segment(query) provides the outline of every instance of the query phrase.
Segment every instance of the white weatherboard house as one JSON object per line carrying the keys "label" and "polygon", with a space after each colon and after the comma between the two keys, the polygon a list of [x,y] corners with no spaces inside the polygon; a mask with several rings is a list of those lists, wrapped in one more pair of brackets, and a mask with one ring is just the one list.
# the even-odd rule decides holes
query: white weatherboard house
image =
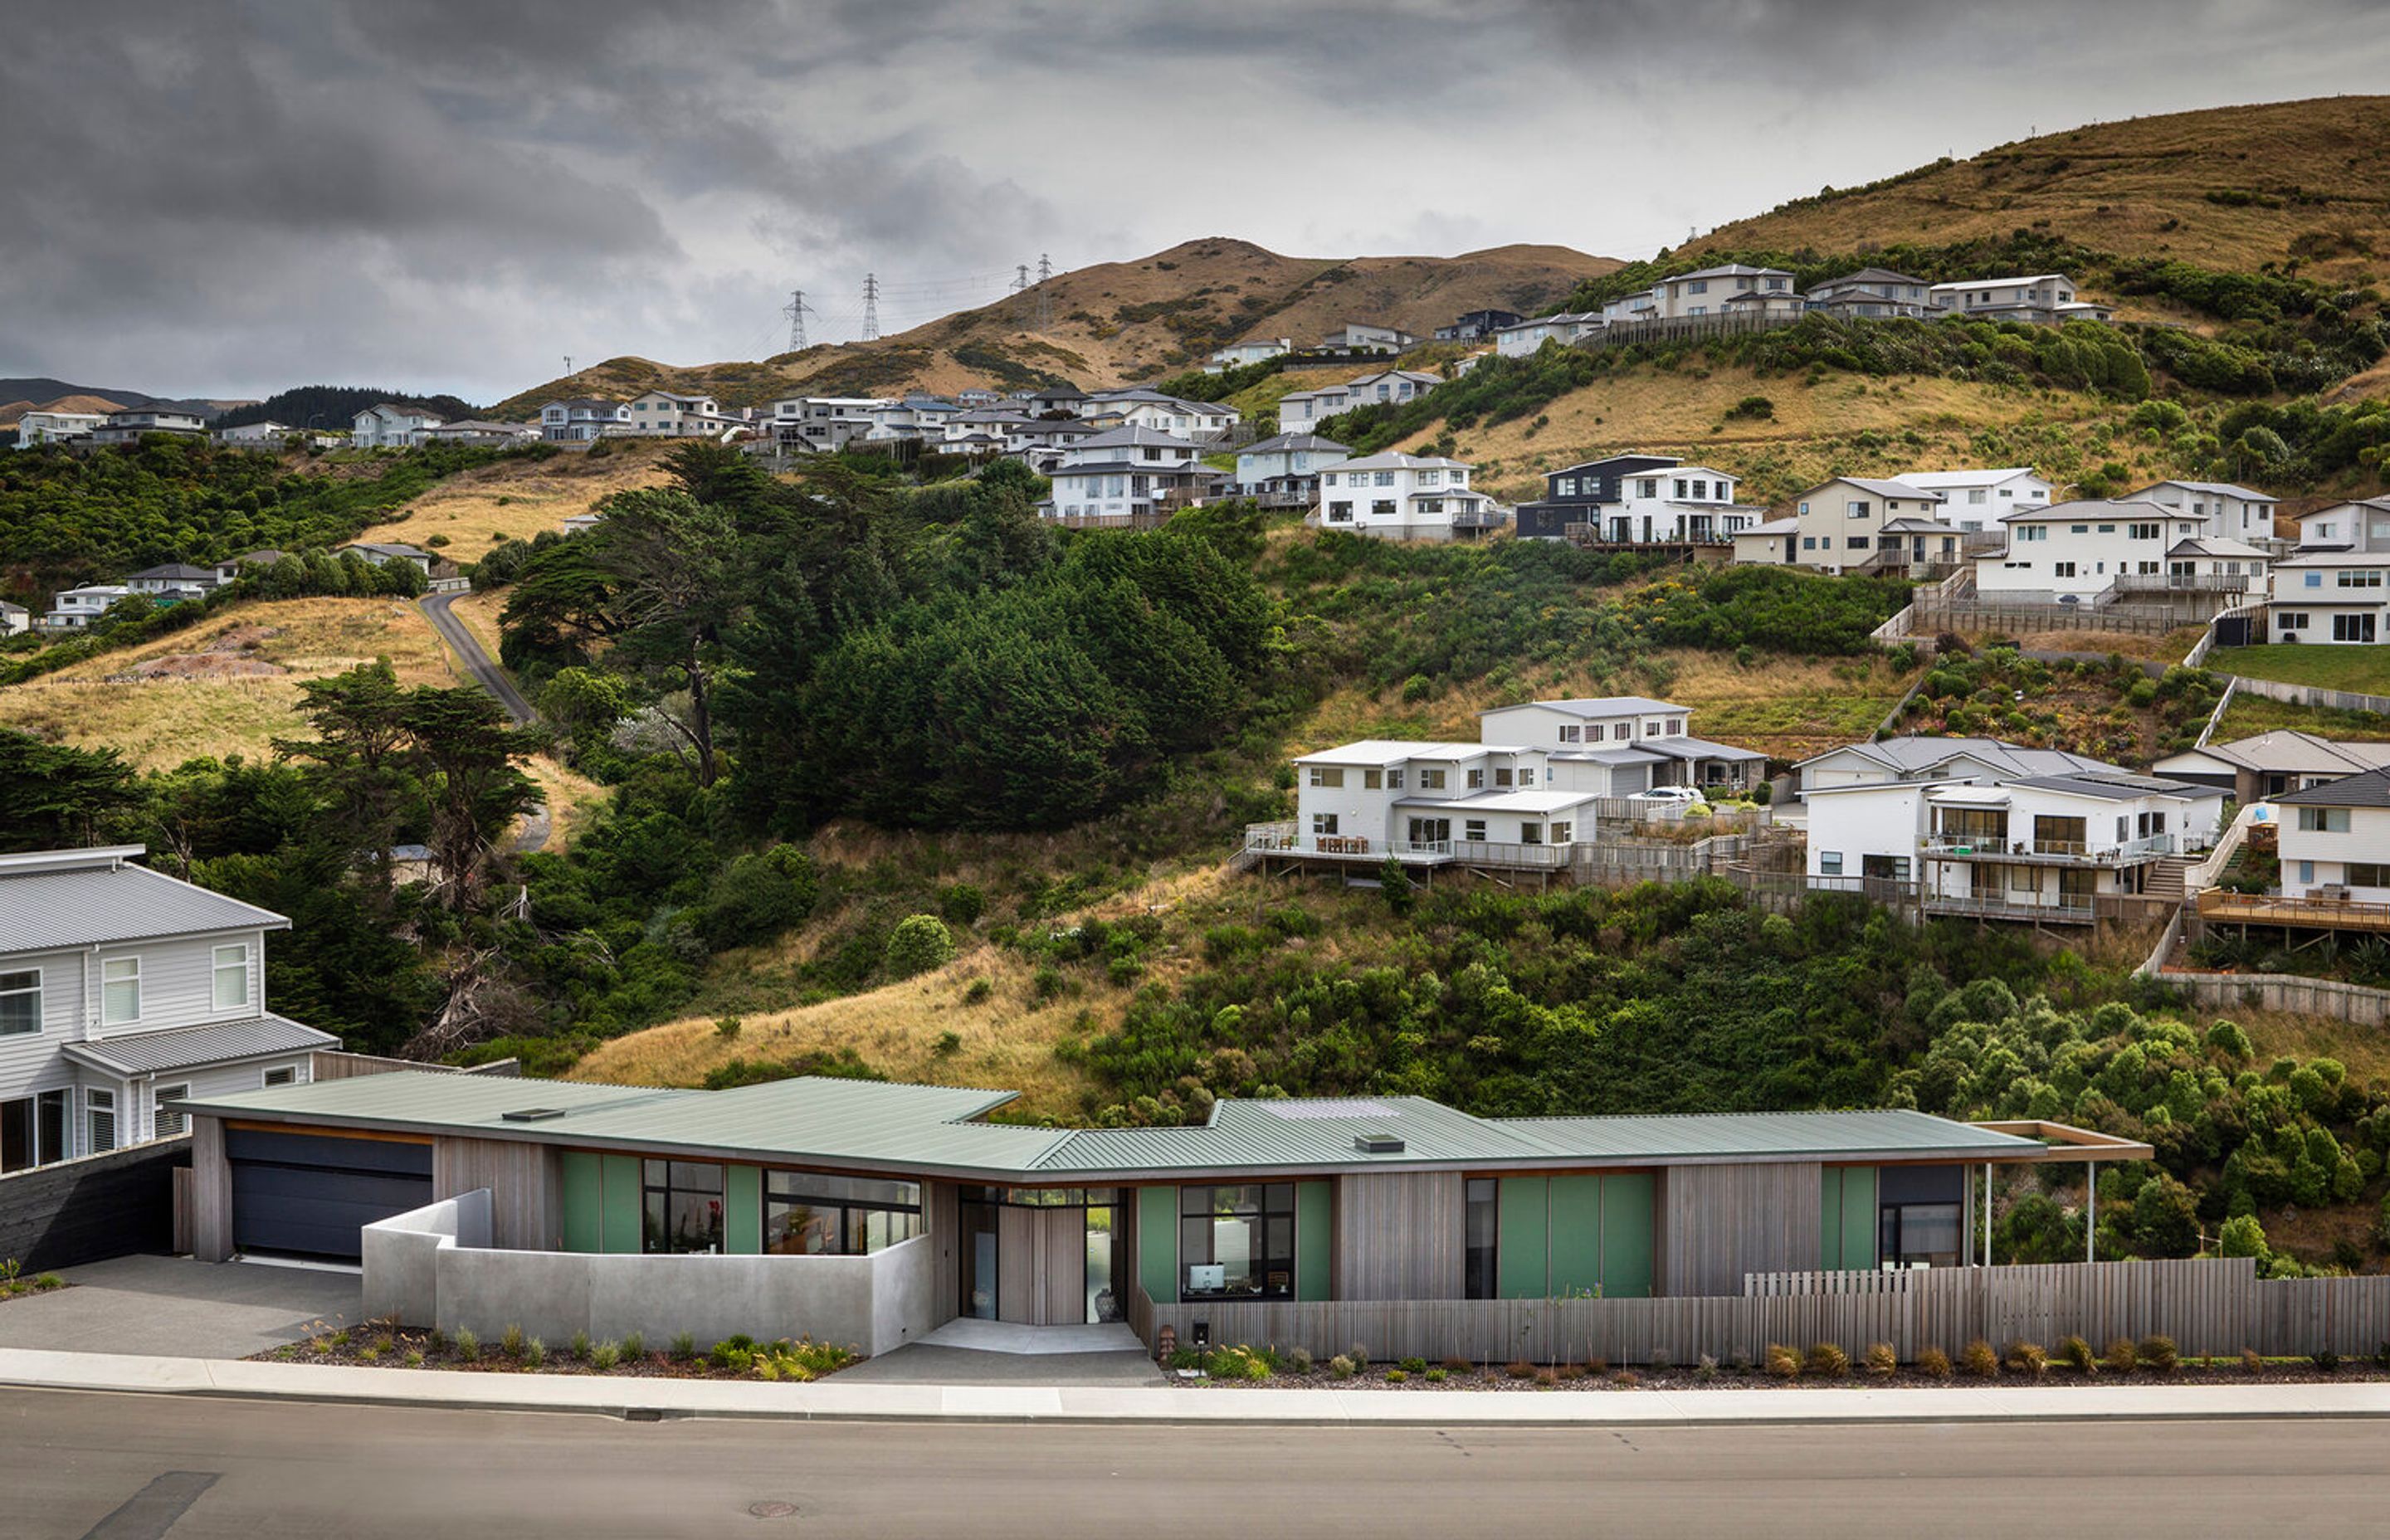
{"label": "white weatherboard house", "polygon": [[728,425],[714,397],[651,390],[633,398],[628,404],[633,435],[672,437],[717,435]]}
{"label": "white weatherboard house", "polygon": [[16,423],[16,446],[21,449],[37,447],[49,443],[60,443],[89,438],[108,420],[105,414],[37,410],[26,412]]}
{"label": "white weatherboard house", "polygon": [[1324,338],[1320,346],[1326,349],[1356,353],[1394,353],[1414,346],[1420,340],[1418,337],[1395,327],[1373,324],[1348,322]]}
{"label": "white weatherboard house", "polygon": [[1721,544],[1765,520],[1766,508],[1737,504],[1737,477],[1705,466],[1686,464],[1677,456],[1629,454],[1580,463],[1547,474],[1547,497],[1516,509],[1516,533],[1523,538],[1564,539],[1576,535],[1602,544]]}
{"label": "white weatherboard house", "polygon": [[[2078,603],[2101,596],[2125,577],[2161,578],[2167,574],[2169,557],[2178,545],[2208,535],[2209,515],[2193,515],[2148,501],[2081,501],[2020,510],[2001,518],[2009,534],[2005,550],[1975,558],[1977,592],[2020,599]],[[2264,564],[2261,553],[2251,552],[2257,569],[2247,580],[2262,588]],[[2202,558],[2187,555],[2179,559],[2195,562]]]}
{"label": "white weatherboard house", "polygon": [[443,417],[423,406],[384,402],[358,412],[353,417],[351,443],[357,447],[412,447],[424,442],[429,430],[441,425]]}
{"label": "white weatherboard house", "polygon": [[1798,765],[1808,818],[1806,868],[1811,887],[1912,894],[1928,913],[2088,924],[2097,896],[2139,894],[2179,883],[2178,858],[2214,843],[2224,789],[2148,776],[2064,751],[2030,749],[1985,738],[1901,738],[1831,750]]}
{"label": "white weatherboard house", "polygon": [[1042,516],[1073,523],[1129,524],[1157,516],[1171,493],[1198,491],[1216,475],[1201,463],[1200,446],[1170,434],[1141,427],[1126,426],[1091,435],[1061,449],[1048,499],[1038,506]]}
{"label": "white weatherboard house", "polygon": [[1975,278],[1934,284],[1931,295],[1936,307],[1946,314],[1989,320],[2011,320],[2048,325],[2073,319],[2106,320],[2113,307],[2078,299],[2075,282],[2063,274]]}
{"label": "white weatherboard house", "polygon": [[1499,525],[1503,515],[1491,498],[1468,487],[1473,467],[1455,459],[1389,452],[1345,461],[1321,473],[1319,527],[1390,539],[1440,541],[1482,536]]}
{"label": "white weatherboard house", "polygon": [[1887,522],[1899,520],[1935,520],[1941,496],[1903,481],[1842,477],[1800,494],[1795,505],[1799,564],[1837,574],[1876,561],[1881,549],[1879,539]]}
{"label": "white weatherboard house", "polygon": [[[1803,302],[1794,287],[1794,276],[1787,271],[1732,263],[1705,268],[1658,282],[1650,292],[1654,306],[1651,318],[1672,319],[1734,314],[1736,308],[1753,308],[1764,313],[1797,314]],[[1728,302],[1747,296],[1741,307],[1729,307]]]}
{"label": "white weatherboard house", "polygon": [[2297,901],[2390,904],[2390,768],[2376,768],[2280,796],[2282,812],[2278,836],[2282,896]]}
{"label": "white weatherboard house", "polygon": [[1205,373],[1222,373],[1233,368],[1249,366],[1286,354],[1292,351],[1291,340],[1287,338],[1252,340],[1228,345],[1214,352],[1208,358],[1203,367]]}
{"label": "white weatherboard house", "polygon": [[2029,466],[1997,468],[1905,472],[1897,479],[1908,486],[1940,497],[1932,515],[1965,533],[1998,533],[2000,516],[2025,507],[2048,506],[2052,485]]}
{"label": "white weatherboard house", "polygon": [[2352,552],[2390,556],[2390,498],[2370,498],[2335,504],[2297,516],[2299,531],[2294,555]]}
{"label": "white weatherboard house", "polygon": [[1550,699],[1492,709],[1480,713],[1481,738],[1546,748],[1549,780],[1568,789],[1593,791],[1608,797],[1627,797],[1654,787],[1677,786],[1741,791],[1764,779],[1767,756],[1762,752],[1691,736],[1689,709],[1670,702],[1638,696]]}
{"label": "white weatherboard house", "polygon": [[271,1014],[263,1006],[264,933],[288,927],[286,918],[136,865],[141,846],[0,854],[0,1173],[93,1153],[182,1131],[178,1099],[305,1082],[315,1049],[338,1047],[337,1037]]}
{"label": "white weatherboard house", "polygon": [[1559,790],[1548,779],[1545,752],[1522,746],[1367,739],[1296,759],[1298,806],[1293,852],[1312,856],[1426,864],[1478,859],[1518,865],[1565,865],[1568,846],[1594,840],[1597,792]]}
{"label": "white weatherboard house", "polygon": [[1929,283],[1919,277],[1877,267],[1870,267],[1811,285],[1806,296],[1808,309],[1854,319],[1929,318],[1936,313]]}
{"label": "white weatherboard house", "polygon": [[1605,324],[1601,312],[1571,313],[1561,312],[1508,325],[1495,329],[1496,353],[1502,357],[1523,357],[1536,352],[1548,340],[1565,347],[1588,335],[1601,330]]}
{"label": "white weatherboard house", "polygon": [[2320,551],[2294,557],[2275,564],[2270,576],[2272,641],[2372,645],[2390,637],[2390,588],[2385,585],[2385,570],[2390,570],[2390,553],[2354,551]]}
{"label": "white weatherboard house", "polygon": [[54,594],[51,608],[43,620],[45,627],[51,630],[79,629],[86,627],[102,617],[114,603],[130,596],[133,589],[122,584],[89,584]]}
{"label": "white weatherboard house", "polygon": [[1189,401],[1143,387],[1094,393],[1080,404],[1079,417],[1094,418],[1117,417],[1122,426],[1145,429],[1200,443],[1209,443],[1227,435],[1241,420],[1239,411],[1223,404]]}
{"label": "white weatherboard house", "polygon": [[28,610],[12,602],[0,600],[0,636],[12,636],[25,634],[31,628],[32,615]]}
{"label": "white weatherboard house", "polygon": [[769,430],[773,441],[781,450],[833,453],[851,442],[870,435],[880,412],[895,404],[886,398],[797,397],[777,401],[774,405]]}
{"label": "white weatherboard house", "polygon": [[1349,447],[1313,433],[1282,433],[1243,448],[1237,456],[1236,485],[1240,494],[1255,497],[1269,506],[1308,507],[1317,504],[1320,476],[1326,468],[1344,463],[1350,456]]}
{"label": "white weatherboard house", "polygon": [[541,408],[540,420],[541,435],[546,442],[587,443],[610,434],[621,434],[629,431],[630,415],[627,404],[604,398],[572,398],[548,403]]}
{"label": "white weatherboard house", "polygon": [[2204,533],[2261,545],[2277,540],[2273,516],[2278,499],[2272,494],[2235,484],[2165,481],[2127,494],[2127,501],[2151,501],[2170,509],[2209,519]]}
{"label": "white weatherboard house", "polygon": [[2336,781],[2356,774],[2390,765],[2390,743],[2338,741],[2296,729],[2274,729],[2229,742],[2214,741],[2156,761],[2152,772],[2164,777],[2219,786],[2243,804],[2280,798],[2282,794]]}

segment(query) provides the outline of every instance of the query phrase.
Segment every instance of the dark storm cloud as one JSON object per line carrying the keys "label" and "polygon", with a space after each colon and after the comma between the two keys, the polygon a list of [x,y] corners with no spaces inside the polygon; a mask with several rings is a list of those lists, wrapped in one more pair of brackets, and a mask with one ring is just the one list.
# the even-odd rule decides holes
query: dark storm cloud
{"label": "dark storm cloud", "polygon": [[495,397],[553,373],[559,354],[633,353],[687,363],[770,351],[784,290],[802,285],[823,313],[816,336],[854,321],[862,274],[880,275],[893,325],[1000,293],[1005,272],[1046,250],[1076,266],[1218,232],[1300,252],[1441,250],[1528,239],[1630,255],[1831,181],[1846,184],[2064,122],[2369,86],[2390,67],[2377,5],[2350,0],[2011,0],[1998,6],[1921,6],[1912,0],[1506,0],[1120,1],[587,0],[153,0],[153,4],[53,6],[0,47],[0,123],[11,161],[0,183],[0,374],[49,373],[175,391],[253,392],[319,378]]}

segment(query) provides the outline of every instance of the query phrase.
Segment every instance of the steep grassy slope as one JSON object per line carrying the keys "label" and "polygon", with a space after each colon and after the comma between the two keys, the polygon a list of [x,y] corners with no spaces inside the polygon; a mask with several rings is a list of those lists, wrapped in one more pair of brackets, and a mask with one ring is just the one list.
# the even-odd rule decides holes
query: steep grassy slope
{"label": "steep grassy slope", "polygon": [[462,472],[393,512],[390,519],[366,530],[359,538],[422,544],[444,536],[443,554],[458,562],[472,562],[499,538],[529,539],[543,532],[559,530],[564,517],[587,512],[612,493],[661,484],[666,478],[658,462],[668,448],[662,442],[630,440],[610,446],[610,453],[597,459],[573,452],[537,461],[509,460]]}
{"label": "steep grassy slope", "polygon": [[[527,390],[493,408],[500,417],[519,417],[560,395],[597,393],[623,396],[650,388],[711,391],[729,404],[757,404],[806,389],[820,393],[883,393],[914,387],[948,391],[974,383],[1015,388],[1060,379],[1090,388],[1153,378],[1238,339],[1285,336],[1305,344],[1349,320],[1394,325],[1423,337],[1462,312],[1488,307],[1528,312],[1559,302],[1579,282],[1616,269],[1618,263],[1558,246],[1513,245],[1453,257],[1289,258],[1242,240],[1209,237],[1132,262],[1106,263],[1059,275],[1029,290],[1026,298],[964,311],[874,342],[820,346],[753,364],[671,366],[638,358],[618,358]],[[1040,300],[1052,323],[1044,330],[1032,329]]]}
{"label": "steep grassy slope", "polygon": [[2390,272],[2390,96],[2328,98],[2211,109],[2089,125],[2005,145],[1962,161],[1936,163],[1866,187],[1829,192],[1717,228],[1690,245],[1702,248],[1850,252],[1901,242],[1946,243],[2001,236],[2043,223],[2093,248],[2126,255],[2171,257],[2218,269],[2248,271],[2296,262],[2305,275],[2329,282],[2368,283]]}

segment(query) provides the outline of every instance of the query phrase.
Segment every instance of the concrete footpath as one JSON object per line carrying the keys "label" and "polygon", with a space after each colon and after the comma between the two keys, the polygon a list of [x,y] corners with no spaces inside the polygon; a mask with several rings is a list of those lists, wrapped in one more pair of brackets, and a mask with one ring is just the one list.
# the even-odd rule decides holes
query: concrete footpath
{"label": "concrete footpath", "polygon": [[844,1384],[836,1378],[812,1384],[382,1368],[0,1349],[0,1385],[30,1388],[647,1417],[1022,1423],[1264,1424],[1326,1426],[1721,1426],[1815,1423],[2390,1418],[2390,1381],[2254,1385],[1735,1390],[1703,1391],[1448,1392]]}

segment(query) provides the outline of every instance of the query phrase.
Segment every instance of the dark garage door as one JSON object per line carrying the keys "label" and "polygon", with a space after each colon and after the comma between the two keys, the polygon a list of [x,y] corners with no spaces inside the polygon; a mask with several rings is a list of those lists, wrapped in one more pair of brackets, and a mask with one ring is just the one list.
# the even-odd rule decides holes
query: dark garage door
{"label": "dark garage door", "polygon": [[233,1237],[236,1250],[293,1252],[349,1260],[361,1257],[361,1226],[432,1201],[432,1150],[430,1145],[243,1129],[225,1130],[233,1196]]}

